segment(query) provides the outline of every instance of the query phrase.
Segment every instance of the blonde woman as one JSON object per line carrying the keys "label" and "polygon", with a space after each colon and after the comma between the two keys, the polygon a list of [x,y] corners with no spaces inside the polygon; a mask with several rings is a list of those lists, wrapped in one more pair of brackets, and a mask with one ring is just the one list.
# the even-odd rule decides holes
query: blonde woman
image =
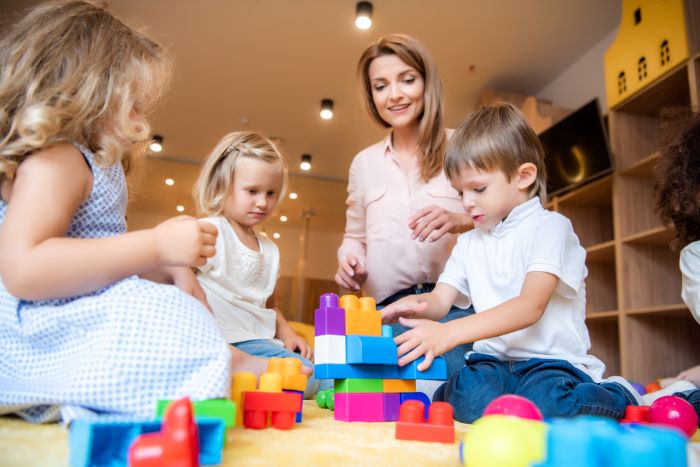
{"label": "blonde woman", "polygon": [[[186,216],[168,220],[151,229],[126,233],[125,215],[127,194],[123,167],[144,154],[150,132],[146,117],[169,80],[169,63],[160,45],[119,21],[103,9],[82,1],[44,2],[8,30],[0,43],[0,328],[0,412],[14,412],[33,423],[107,413],[151,418],[156,401],[188,395],[195,400],[227,396],[230,378],[231,351],[221,337],[212,316],[199,301],[174,286],[157,284],[136,276],[165,268],[183,271],[206,262],[214,253],[216,227]],[[234,364],[258,361],[238,353]]]}
{"label": "blonde woman", "polygon": [[[345,234],[338,252],[339,265],[335,278],[339,286],[358,291],[362,286],[364,295],[373,296],[380,306],[385,306],[407,295],[429,292],[443,269],[456,240],[456,235],[471,228],[472,222],[462,209],[457,193],[450,185],[442,169],[447,140],[452,131],[444,128],[442,84],[429,52],[411,36],[392,34],[381,38],[366,49],[360,58],[357,69],[367,110],[374,121],[390,131],[382,141],[361,151],[353,160],[349,176]],[[461,369],[468,346],[460,346],[446,355],[448,374]],[[444,320],[456,319],[472,312],[455,306]],[[400,334],[405,328],[395,324],[394,335]]]}

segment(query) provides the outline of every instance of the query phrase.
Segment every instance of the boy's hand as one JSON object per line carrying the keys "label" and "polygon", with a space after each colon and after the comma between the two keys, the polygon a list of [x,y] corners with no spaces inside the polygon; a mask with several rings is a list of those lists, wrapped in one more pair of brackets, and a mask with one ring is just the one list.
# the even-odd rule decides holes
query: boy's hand
{"label": "boy's hand", "polygon": [[206,264],[207,258],[214,256],[216,239],[218,231],[214,225],[205,221],[200,221],[190,216],[183,215],[166,220],[154,228],[155,238],[155,246],[162,263],[167,266],[196,266],[200,267]]}
{"label": "boy's hand", "polygon": [[361,287],[367,279],[368,273],[364,267],[354,255],[348,254],[344,261],[340,262],[335,278],[337,284],[349,290],[359,291]]}
{"label": "boy's hand", "polygon": [[280,338],[283,342],[285,348],[290,351],[295,352],[298,350],[300,355],[307,359],[312,361],[313,357],[313,351],[305,339],[293,332],[286,336]]}
{"label": "boy's hand", "polygon": [[415,296],[410,296],[399,300],[385,307],[381,311],[381,316],[383,324],[392,324],[398,322],[400,317],[407,318],[417,318],[428,309],[428,302],[422,302],[416,299]]}
{"label": "boy's hand", "polygon": [[397,345],[398,362],[399,366],[403,366],[411,362],[424,355],[425,359],[417,368],[421,371],[427,370],[431,365],[435,357],[439,356],[450,350],[449,341],[446,337],[447,330],[446,325],[431,320],[421,319],[413,319],[399,318],[401,324],[411,329],[393,339]]}

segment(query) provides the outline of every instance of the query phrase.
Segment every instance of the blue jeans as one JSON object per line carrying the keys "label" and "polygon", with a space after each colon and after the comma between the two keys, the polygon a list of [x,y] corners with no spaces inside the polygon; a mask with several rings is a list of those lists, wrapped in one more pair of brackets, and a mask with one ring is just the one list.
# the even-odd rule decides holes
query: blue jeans
{"label": "blue jeans", "polygon": [[699,429],[700,427],[700,389],[691,390],[672,394],[675,396],[681,397],[687,401],[692,405],[696,412],[698,416],[699,422]]}
{"label": "blue jeans", "polygon": [[454,375],[436,391],[432,400],[449,402],[454,408],[454,417],[461,422],[471,423],[480,418],[487,405],[496,398],[505,394],[514,394],[522,396],[533,402],[541,411],[545,417],[571,417],[582,414],[598,415],[618,419],[623,417],[627,405],[637,405],[636,400],[623,386],[615,382],[595,383],[591,377],[565,360],[535,358],[523,361],[503,361],[491,355],[472,352],[468,357],[466,364],[458,374]]}
{"label": "blue jeans", "polygon": [[[283,346],[272,340],[264,339],[258,339],[241,342],[231,344],[240,350],[254,356],[267,357],[282,357],[280,358],[292,357],[302,361],[303,365],[313,369],[313,364],[309,360],[294,352],[288,350]],[[319,389],[319,380],[309,376],[307,383],[307,387],[304,396],[307,399],[313,397]],[[332,389],[332,379],[331,382]]]}
{"label": "blue jeans", "polygon": [[[442,355],[445,359],[448,379],[454,374],[461,370],[464,365],[466,353],[472,350],[472,343],[459,345]],[[411,287],[400,291],[382,301],[377,307],[378,310],[406,296],[430,292],[434,288],[434,284],[424,284],[422,287],[418,286]],[[467,310],[453,306],[445,317],[438,322],[443,323],[474,314],[474,309],[470,306]],[[398,323],[391,325],[394,337],[399,335],[409,329]]]}

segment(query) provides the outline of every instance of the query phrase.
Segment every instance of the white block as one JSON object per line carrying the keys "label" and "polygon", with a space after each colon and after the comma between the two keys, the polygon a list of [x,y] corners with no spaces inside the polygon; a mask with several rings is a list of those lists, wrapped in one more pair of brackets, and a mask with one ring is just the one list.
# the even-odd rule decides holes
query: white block
{"label": "white block", "polygon": [[319,336],[315,336],[314,349],[314,364],[346,364],[346,336],[342,335],[321,335]]}

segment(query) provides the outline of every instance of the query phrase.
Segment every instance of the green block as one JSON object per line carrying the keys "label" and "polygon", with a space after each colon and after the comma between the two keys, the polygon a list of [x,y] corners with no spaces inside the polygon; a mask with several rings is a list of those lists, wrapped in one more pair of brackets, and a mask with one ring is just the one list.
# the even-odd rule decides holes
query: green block
{"label": "green block", "polygon": [[383,393],[383,379],[371,379],[349,378],[347,379],[336,379],[334,388],[336,393]]}
{"label": "green block", "polygon": [[[226,428],[233,428],[235,425],[235,420],[236,408],[235,403],[230,400],[224,399],[213,399],[193,402],[194,414],[195,417],[200,417],[215,418],[223,420]],[[164,416],[166,410],[172,401],[164,400],[159,400],[157,404],[156,416],[160,418]]]}

